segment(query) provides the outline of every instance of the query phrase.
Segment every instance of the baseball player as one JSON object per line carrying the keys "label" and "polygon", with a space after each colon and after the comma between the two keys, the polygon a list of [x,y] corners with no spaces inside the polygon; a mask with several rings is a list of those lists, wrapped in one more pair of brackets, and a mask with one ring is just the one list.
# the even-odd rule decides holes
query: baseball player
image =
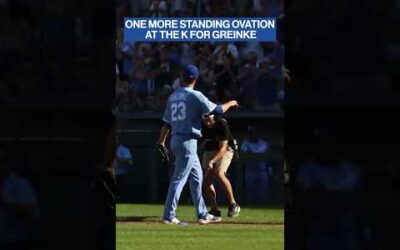
{"label": "baseball player", "polygon": [[187,225],[176,217],[176,211],[180,196],[183,188],[189,178],[190,189],[192,200],[196,208],[197,219],[200,224],[206,224],[214,222],[218,222],[222,219],[208,213],[202,194],[202,189],[203,175],[201,165],[197,153],[197,140],[201,137],[202,115],[212,112],[220,113],[224,113],[232,107],[238,106],[237,101],[233,100],[221,105],[217,105],[209,100],[200,92],[193,89],[199,76],[199,72],[197,67],[193,65],[189,65],[184,68],[183,74],[184,86],[176,89],[169,98],[163,118],[164,123],[161,129],[158,145],[164,147],[166,139],[169,133],[171,134],[170,148],[175,156],[175,168],[174,173],[171,179],[165,204],[163,219],[163,223],[168,224]]}
{"label": "baseball player", "polygon": [[227,171],[235,154],[234,150],[235,146],[230,130],[229,126],[226,120],[222,118],[206,114],[208,115],[203,116],[203,122],[204,126],[202,130],[204,150],[202,163],[205,174],[204,186],[208,202],[211,207],[209,213],[217,217],[221,217],[221,213],[218,207],[216,199],[216,193],[213,182],[216,178],[223,187],[229,203],[228,214],[229,217],[235,217],[239,215],[240,207],[236,202],[234,196],[231,183],[226,176]]}

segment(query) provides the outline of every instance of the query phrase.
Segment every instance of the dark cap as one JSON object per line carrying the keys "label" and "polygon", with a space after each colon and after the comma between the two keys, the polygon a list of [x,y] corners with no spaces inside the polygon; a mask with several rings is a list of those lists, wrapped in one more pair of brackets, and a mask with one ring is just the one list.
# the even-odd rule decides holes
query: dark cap
{"label": "dark cap", "polygon": [[191,80],[195,79],[197,80],[199,76],[199,72],[197,67],[193,65],[188,65],[184,67],[183,73],[183,77],[185,81],[187,80]]}

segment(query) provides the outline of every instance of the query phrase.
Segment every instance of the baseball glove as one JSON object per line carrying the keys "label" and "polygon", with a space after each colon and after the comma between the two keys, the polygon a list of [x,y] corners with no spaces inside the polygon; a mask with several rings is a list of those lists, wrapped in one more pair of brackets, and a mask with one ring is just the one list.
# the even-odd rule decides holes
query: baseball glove
{"label": "baseball glove", "polygon": [[157,143],[157,147],[156,149],[162,161],[163,162],[167,164],[171,163],[170,162],[169,154],[168,149],[164,146],[166,145],[158,144]]}

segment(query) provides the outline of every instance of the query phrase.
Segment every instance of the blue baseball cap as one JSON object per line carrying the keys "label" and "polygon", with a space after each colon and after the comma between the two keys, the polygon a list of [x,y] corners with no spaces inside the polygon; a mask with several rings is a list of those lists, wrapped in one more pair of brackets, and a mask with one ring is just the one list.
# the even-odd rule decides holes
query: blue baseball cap
{"label": "blue baseball cap", "polygon": [[183,76],[184,80],[190,80],[195,79],[197,80],[199,76],[199,72],[197,67],[193,65],[188,65],[184,67]]}

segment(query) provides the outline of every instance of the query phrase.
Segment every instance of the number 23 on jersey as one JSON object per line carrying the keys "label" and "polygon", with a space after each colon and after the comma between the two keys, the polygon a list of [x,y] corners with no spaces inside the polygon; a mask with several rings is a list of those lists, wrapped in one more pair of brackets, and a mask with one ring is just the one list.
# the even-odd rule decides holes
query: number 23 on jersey
{"label": "number 23 on jersey", "polygon": [[186,119],[186,104],[183,102],[175,102],[171,104],[171,117],[172,121],[181,121]]}

